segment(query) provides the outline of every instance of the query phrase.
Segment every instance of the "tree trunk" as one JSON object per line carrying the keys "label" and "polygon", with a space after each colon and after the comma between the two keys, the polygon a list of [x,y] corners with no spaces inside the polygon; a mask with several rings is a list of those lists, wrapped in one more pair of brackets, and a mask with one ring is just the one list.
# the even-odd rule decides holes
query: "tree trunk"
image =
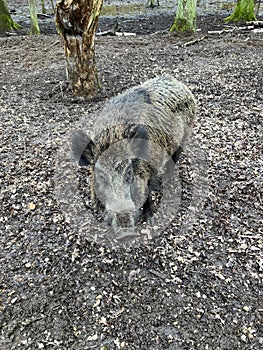
{"label": "tree trunk", "polygon": [[196,4],[197,0],[179,0],[178,2],[178,6],[175,19],[173,24],[170,29],[170,32],[174,31],[192,33],[196,31]]}
{"label": "tree trunk", "polygon": [[41,0],[41,3],[42,13],[45,14],[47,13],[45,5],[45,0]]}
{"label": "tree trunk", "polygon": [[156,1],[156,5],[154,4],[155,0],[147,0],[146,5],[146,7],[150,7],[153,8],[157,6],[160,6],[159,1],[159,0]]}
{"label": "tree trunk", "polygon": [[255,11],[255,7],[254,0],[238,0],[235,8],[233,14],[223,20],[227,21],[226,22],[232,21],[233,22],[239,22],[243,23],[247,21],[254,21],[256,20]]}
{"label": "tree trunk", "polygon": [[16,30],[20,28],[20,26],[12,20],[11,16],[9,12],[8,5],[6,0],[0,0],[0,32],[3,32],[12,30]]}
{"label": "tree trunk", "polygon": [[37,14],[36,5],[36,1],[34,0],[28,0],[29,8],[30,12],[31,24],[30,34],[34,35],[38,35],[40,34],[40,30],[39,28]]}
{"label": "tree trunk", "polygon": [[96,95],[100,88],[97,69],[95,61],[95,34],[102,5],[103,0],[61,0],[57,2],[56,13],[56,25],[58,33],[62,36],[64,42],[65,54],[66,58],[68,79],[74,94],[81,96],[92,97]]}

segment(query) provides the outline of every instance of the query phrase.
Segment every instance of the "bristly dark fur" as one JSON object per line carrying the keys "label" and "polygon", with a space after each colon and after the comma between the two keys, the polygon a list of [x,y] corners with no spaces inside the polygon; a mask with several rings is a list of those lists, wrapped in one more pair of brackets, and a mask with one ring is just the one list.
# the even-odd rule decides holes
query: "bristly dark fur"
{"label": "bristly dark fur", "polygon": [[[172,162],[177,162],[183,147],[185,140],[189,133],[194,121],[196,112],[196,104],[193,96],[190,91],[186,86],[170,76],[162,76],[148,81],[141,85],[128,90],[121,94],[111,99],[96,119],[93,131],[92,140],[87,141],[87,146],[80,156],[80,164],[84,164],[86,159],[86,164],[96,164],[97,160],[109,149],[114,145],[121,141],[132,140],[135,147],[136,159],[131,159],[134,175],[147,181],[139,181],[147,186],[149,194],[143,206],[143,213],[150,218],[153,214],[151,199],[151,193],[155,191],[155,187],[160,187],[161,181],[160,180],[163,169],[163,155],[158,152],[163,149]],[[121,176],[121,170],[118,175],[118,169],[114,154],[110,154],[105,159],[105,168],[107,169],[106,161],[112,164],[108,168],[110,172],[116,171],[116,176]],[[95,204],[101,208],[101,204],[97,197],[93,187],[93,191],[92,196]],[[146,156],[155,160],[155,168],[151,163]]]}

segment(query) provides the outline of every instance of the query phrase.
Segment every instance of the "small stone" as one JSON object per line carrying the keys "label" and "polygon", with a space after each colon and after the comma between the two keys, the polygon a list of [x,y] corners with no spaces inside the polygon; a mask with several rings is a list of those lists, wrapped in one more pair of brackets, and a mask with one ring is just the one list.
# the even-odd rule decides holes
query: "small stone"
{"label": "small stone", "polygon": [[248,312],[250,310],[249,306],[244,306],[243,309],[244,311]]}
{"label": "small stone", "polygon": [[36,207],[35,203],[32,202],[28,204],[28,209],[30,210],[34,210]]}
{"label": "small stone", "polygon": [[244,342],[248,341],[247,340],[247,338],[245,334],[242,334],[241,336],[241,340]]}
{"label": "small stone", "polygon": [[107,325],[107,319],[103,316],[102,316],[99,322],[102,324]]}
{"label": "small stone", "polygon": [[11,299],[11,304],[14,304],[18,299],[18,297],[14,297],[16,298]]}
{"label": "small stone", "polygon": [[102,297],[102,295],[99,295],[95,298],[97,299],[93,306],[94,307],[96,307],[100,305]]}
{"label": "small stone", "polygon": [[98,336],[96,332],[94,335],[87,337],[88,342],[89,341],[93,341],[98,339]]}

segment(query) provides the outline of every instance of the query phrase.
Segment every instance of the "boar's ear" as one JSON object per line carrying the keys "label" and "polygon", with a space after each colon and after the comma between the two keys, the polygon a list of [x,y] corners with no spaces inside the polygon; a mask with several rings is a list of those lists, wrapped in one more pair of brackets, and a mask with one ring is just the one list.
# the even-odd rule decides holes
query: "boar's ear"
{"label": "boar's ear", "polygon": [[178,161],[183,149],[182,148],[180,145],[179,146],[176,150],[172,155],[172,159],[175,164],[177,161]]}
{"label": "boar's ear", "polygon": [[86,166],[92,164],[94,157],[95,149],[95,145],[93,141],[83,132],[79,130],[75,130],[71,132],[71,142],[72,152],[75,159],[78,160],[80,166]]}
{"label": "boar's ear", "polygon": [[90,141],[86,146],[81,155],[79,159],[79,165],[82,166],[87,166],[93,164],[95,156],[95,147],[96,147],[93,141],[91,139]]}

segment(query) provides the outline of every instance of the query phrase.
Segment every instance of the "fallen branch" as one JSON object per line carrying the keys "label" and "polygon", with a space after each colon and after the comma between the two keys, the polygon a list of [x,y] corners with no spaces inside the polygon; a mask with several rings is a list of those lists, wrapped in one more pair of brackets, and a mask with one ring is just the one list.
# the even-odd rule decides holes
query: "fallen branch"
{"label": "fallen branch", "polygon": [[218,35],[216,34],[220,35],[223,34],[223,33],[228,31],[229,32],[234,31],[232,30],[227,30],[223,29],[225,30],[210,31],[207,32],[208,35]]}
{"label": "fallen branch", "polygon": [[116,30],[114,29],[110,29],[112,30],[104,31],[96,33],[96,36],[115,36],[116,34]]}
{"label": "fallen branch", "polygon": [[187,42],[181,46],[185,47],[193,45],[207,38],[207,35],[204,36],[191,41]]}
{"label": "fallen branch", "polygon": [[247,26],[237,27],[237,30],[241,30],[246,31],[255,29],[255,28],[252,24],[251,26]]}
{"label": "fallen branch", "polygon": [[256,28],[252,31],[255,33],[263,33],[263,28]]}
{"label": "fallen branch", "polygon": [[130,36],[136,36],[136,33],[130,32],[116,32],[115,35],[118,36],[127,36],[125,37]]}
{"label": "fallen branch", "polygon": [[105,31],[96,33],[96,36],[136,36],[136,33],[130,32],[119,32],[112,30],[108,30],[110,31]]}
{"label": "fallen branch", "polygon": [[249,26],[254,26],[254,28],[263,28],[263,21],[253,21],[249,22],[246,22],[246,25]]}
{"label": "fallen branch", "polygon": [[258,29],[263,28],[263,21],[254,21],[250,22],[246,22],[246,26],[234,27],[230,29],[227,29],[225,28],[221,30],[215,31],[208,31],[208,35],[213,35],[217,34],[220,35],[224,33],[231,33],[237,31],[250,31]]}

